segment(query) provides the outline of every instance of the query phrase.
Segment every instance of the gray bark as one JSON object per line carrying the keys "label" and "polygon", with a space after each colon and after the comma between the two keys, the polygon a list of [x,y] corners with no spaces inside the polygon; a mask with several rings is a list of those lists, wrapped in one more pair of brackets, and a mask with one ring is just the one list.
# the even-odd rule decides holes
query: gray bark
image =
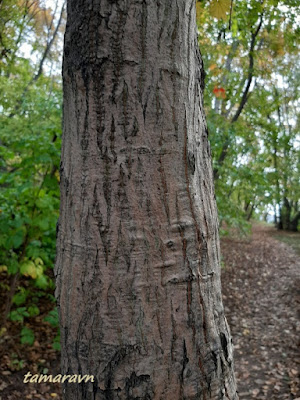
{"label": "gray bark", "polygon": [[57,280],[56,294],[59,308],[62,343],[62,374],[90,374],[96,376],[93,384],[64,384],[64,399],[157,399],[165,400],[188,399],[237,399],[233,367],[231,339],[221,300],[218,222],[214,193],[211,160],[202,98],[203,84],[203,66],[197,43],[194,0],[79,1],[69,0],[63,71],[64,87],[64,126],[61,169],[61,209],[58,231],[56,272]]}

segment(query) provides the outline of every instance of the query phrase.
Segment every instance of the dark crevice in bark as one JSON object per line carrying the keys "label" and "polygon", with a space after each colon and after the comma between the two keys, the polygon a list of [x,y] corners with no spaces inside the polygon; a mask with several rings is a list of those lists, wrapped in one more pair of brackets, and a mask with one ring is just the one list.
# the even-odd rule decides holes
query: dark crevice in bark
{"label": "dark crevice in bark", "polygon": [[113,393],[115,389],[113,388],[114,378],[114,374],[119,365],[122,363],[127,356],[134,352],[139,351],[139,349],[135,346],[130,345],[126,345],[116,350],[113,356],[108,363],[104,369],[104,373],[106,377],[105,380],[105,391],[104,391],[107,399],[113,399]]}
{"label": "dark crevice in bark", "polygon": [[143,0],[142,3],[141,15],[140,34],[141,56],[140,60],[141,62],[139,74],[138,84],[139,90],[139,98],[140,102],[143,106],[143,110],[144,122],[146,118],[147,101],[144,105],[143,103],[143,94],[145,79],[145,74],[146,66],[145,64],[146,60],[146,56],[147,42],[146,44],[147,36],[146,38],[147,30],[147,4],[145,0]]}
{"label": "dark crevice in bark", "polygon": [[185,170],[186,184],[186,189],[190,205],[190,209],[192,217],[194,221],[194,225],[196,230],[197,238],[199,247],[201,248],[201,235],[197,220],[195,216],[195,214],[193,202],[190,191],[190,185],[188,159],[188,143],[187,122],[187,118],[185,113],[184,135],[184,145],[183,158]]}
{"label": "dark crevice in bark", "polygon": [[220,339],[222,348],[224,353],[225,359],[227,362],[228,360],[228,344],[226,336],[222,331],[220,334]]}
{"label": "dark crevice in bark", "polygon": [[[141,398],[144,400],[151,400],[153,399],[153,395],[152,384],[150,375],[138,375],[134,372],[132,372],[130,377],[126,379],[125,389],[127,397],[128,400],[135,400]],[[132,395],[132,393],[135,388],[139,391],[137,392],[142,392],[142,397],[136,397]]]}
{"label": "dark crevice in bark", "polygon": [[183,341],[183,354],[182,369],[180,377],[182,384],[184,380],[184,374],[186,367],[189,362],[189,358],[187,356],[187,352],[185,338]]}
{"label": "dark crevice in bark", "polygon": [[161,181],[163,193],[163,202],[167,217],[169,226],[170,224],[170,214],[168,202],[168,189],[166,177],[163,164],[162,161],[162,157],[160,157],[159,163],[160,165],[159,170],[161,177]]}

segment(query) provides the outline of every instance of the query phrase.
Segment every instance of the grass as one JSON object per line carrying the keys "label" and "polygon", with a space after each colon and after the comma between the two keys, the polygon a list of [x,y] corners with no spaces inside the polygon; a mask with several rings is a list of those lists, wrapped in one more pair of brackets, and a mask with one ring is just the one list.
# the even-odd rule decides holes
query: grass
{"label": "grass", "polygon": [[293,248],[299,256],[300,254],[300,232],[291,232],[281,231],[277,231],[273,236],[274,238],[283,242],[287,244]]}

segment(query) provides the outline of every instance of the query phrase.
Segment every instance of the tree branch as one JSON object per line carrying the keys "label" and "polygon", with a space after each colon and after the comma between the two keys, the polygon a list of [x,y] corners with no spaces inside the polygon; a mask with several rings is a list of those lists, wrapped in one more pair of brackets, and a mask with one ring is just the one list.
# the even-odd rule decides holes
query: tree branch
{"label": "tree branch", "polygon": [[263,12],[261,15],[259,24],[256,30],[252,35],[252,36],[249,53],[249,62],[248,73],[247,84],[245,88],[238,108],[236,112],[231,121],[232,123],[236,122],[240,115],[246,103],[248,98],[248,94],[251,84],[253,78],[254,64],[254,49],[257,36],[261,28],[263,21]]}
{"label": "tree branch", "polygon": [[65,3],[64,2],[61,11],[60,16],[58,21],[54,32],[51,39],[47,44],[43,53],[42,57],[40,61],[38,70],[37,72],[28,83],[24,90],[20,99],[15,107],[14,111],[10,114],[9,113],[9,118],[10,118],[14,117],[20,108],[23,100],[31,85],[37,81],[41,75],[43,71],[43,67],[46,60],[53,44],[56,38],[58,32],[61,25],[64,11],[65,7]]}
{"label": "tree branch", "polygon": [[28,86],[29,86],[36,81],[37,81],[41,74],[42,74],[43,68],[44,63],[56,38],[58,31],[61,25],[64,11],[65,7],[65,3],[64,3],[61,9],[61,11],[59,19],[54,32],[50,41],[48,42],[43,54],[42,58],[41,58],[38,71],[29,83]]}
{"label": "tree branch", "polygon": [[[231,120],[231,123],[235,123],[238,119],[249,97],[249,92],[251,84],[253,79],[254,65],[254,49],[257,37],[260,30],[262,26],[263,20],[263,12],[260,17],[260,21],[256,29],[252,34],[250,45],[249,54],[249,65],[248,70],[247,83],[242,95],[240,103],[238,108],[235,114]],[[231,142],[231,138],[229,136],[225,141],[223,145],[222,150],[217,162],[218,167],[214,168],[213,175],[214,173],[214,179],[217,180],[219,176],[219,170],[225,159]]]}

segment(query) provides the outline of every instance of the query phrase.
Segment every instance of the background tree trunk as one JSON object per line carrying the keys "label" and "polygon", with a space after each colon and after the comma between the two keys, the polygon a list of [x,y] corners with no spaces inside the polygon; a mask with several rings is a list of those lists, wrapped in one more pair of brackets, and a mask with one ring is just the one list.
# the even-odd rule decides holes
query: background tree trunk
{"label": "background tree trunk", "polygon": [[105,1],[97,2],[69,0],[63,71],[64,85],[64,128],[61,169],[61,211],[58,231],[56,273],[62,344],[62,374],[90,374],[95,376],[94,384],[64,384],[64,399],[237,399],[233,368],[231,339],[221,300],[218,227],[210,154],[202,99],[203,83],[203,68],[197,41],[194,0],[138,1]]}

